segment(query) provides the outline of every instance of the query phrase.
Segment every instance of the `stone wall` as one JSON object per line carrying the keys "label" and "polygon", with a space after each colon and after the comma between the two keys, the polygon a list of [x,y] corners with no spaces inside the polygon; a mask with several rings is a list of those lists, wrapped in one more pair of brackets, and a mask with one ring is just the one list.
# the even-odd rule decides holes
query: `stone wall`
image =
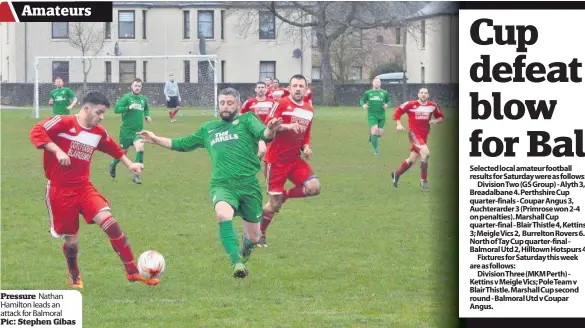
{"label": "stone wall", "polygon": [[[1,104],[12,106],[31,106],[34,102],[34,83],[2,83],[0,86]],[[214,90],[213,85],[205,85],[193,83],[180,83],[180,88],[182,99],[182,106],[189,106],[212,107],[214,99],[213,94]],[[458,108],[458,84],[429,84],[424,86],[428,87],[431,94],[431,99],[446,108]],[[339,105],[344,106],[359,106],[359,100],[363,93],[372,87],[368,84],[341,84],[336,86],[339,96]],[[408,84],[406,98],[402,93],[402,84],[384,84],[382,87],[390,92],[393,102],[393,106],[401,103],[406,99],[416,99],[418,90],[424,85],[418,84]],[[129,84],[109,83],[87,83],[87,90],[98,90],[106,94],[114,102],[121,95],[130,91]],[[143,88],[143,92],[149,99],[151,107],[165,106],[165,99],[163,91],[164,83],[146,83]],[[243,99],[254,97],[255,83],[238,84],[220,83],[218,87],[218,91],[226,87],[232,87],[240,91]],[[49,84],[41,84],[39,88],[40,104],[48,104],[49,91],[54,87]],[[318,106],[321,101],[322,87],[321,83],[313,83],[313,103]],[[67,85],[80,97],[83,92],[83,85],[79,83],[72,83]]]}

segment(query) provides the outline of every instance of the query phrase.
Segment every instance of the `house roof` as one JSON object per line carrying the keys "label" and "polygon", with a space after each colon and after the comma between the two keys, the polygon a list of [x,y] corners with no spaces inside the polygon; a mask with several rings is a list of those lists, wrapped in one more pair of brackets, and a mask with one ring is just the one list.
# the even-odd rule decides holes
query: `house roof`
{"label": "house roof", "polygon": [[457,15],[459,7],[457,2],[447,1],[434,1],[430,2],[415,14],[408,18],[408,20],[419,20],[432,17],[438,16],[442,16]]}

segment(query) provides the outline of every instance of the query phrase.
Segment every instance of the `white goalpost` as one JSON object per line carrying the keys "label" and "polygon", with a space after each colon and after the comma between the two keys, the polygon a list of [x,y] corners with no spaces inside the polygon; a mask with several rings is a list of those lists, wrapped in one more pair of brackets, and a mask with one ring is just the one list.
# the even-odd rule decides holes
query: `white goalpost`
{"label": "white goalpost", "polygon": [[[162,55],[140,56],[111,56],[36,56],[34,62],[35,77],[34,84],[34,97],[33,116],[38,119],[42,116],[49,116],[52,112],[52,107],[49,103],[51,91],[55,89],[54,81],[58,76],[62,79],[65,87],[71,88],[80,103],[85,92],[92,90],[98,90],[107,95],[114,106],[118,98],[127,92],[131,92],[130,87],[132,80],[139,77],[143,82],[142,94],[148,96],[150,108],[155,108],[159,107],[166,108],[166,98],[164,94],[164,87],[171,73],[179,86],[181,100],[180,104],[181,112],[190,115],[199,115],[212,114],[217,117],[218,113],[217,104],[218,82],[218,62],[217,55]],[[78,108],[79,103],[72,111]]]}

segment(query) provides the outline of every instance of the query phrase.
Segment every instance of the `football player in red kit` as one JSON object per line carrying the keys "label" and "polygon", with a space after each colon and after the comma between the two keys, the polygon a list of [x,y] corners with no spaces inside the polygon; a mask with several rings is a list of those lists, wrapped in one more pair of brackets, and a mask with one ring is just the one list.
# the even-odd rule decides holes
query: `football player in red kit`
{"label": "football player in red kit", "polygon": [[418,100],[414,100],[406,102],[396,108],[393,119],[397,122],[396,131],[405,131],[400,119],[402,115],[406,113],[408,117],[408,126],[409,130],[408,135],[411,144],[410,155],[400,166],[396,171],[392,172],[392,178],[394,187],[398,188],[398,181],[401,175],[407,171],[416,161],[420,156],[420,171],[421,187],[428,190],[428,161],[430,153],[427,143],[427,139],[430,132],[430,125],[440,123],[444,118],[443,113],[437,104],[428,100],[429,96],[428,88],[420,88],[418,95]]}
{"label": "football player in red kit", "polygon": [[35,125],[30,132],[30,140],[36,148],[43,150],[43,164],[45,175],[48,180],[46,188],[46,204],[48,211],[51,234],[55,237],[64,239],[62,250],[68,264],[70,285],[74,288],[84,288],[77,261],[78,247],[79,215],[82,215],[88,224],[98,224],[108,237],[112,246],[124,264],[127,278],[130,282],[139,281],[149,285],[157,285],[160,279],[148,279],[139,274],[129,242],[112,213],[109,202],[90,182],[90,168],[93,154],[96,149],[118,159],[133,173],[138,175],[142,172],[143,164],[131,162],[117,143],[109,136],[104,127],[100,124],[110,103],[106,96],[98,92],[89,92],[83,98],[80,113],[73,115],[58,115],[47,118]]}

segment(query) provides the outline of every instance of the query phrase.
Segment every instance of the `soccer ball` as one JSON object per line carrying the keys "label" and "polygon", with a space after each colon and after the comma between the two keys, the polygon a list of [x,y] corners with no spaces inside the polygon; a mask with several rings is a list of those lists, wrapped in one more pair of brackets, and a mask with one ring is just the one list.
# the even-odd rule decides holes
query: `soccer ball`
{"label": "soccer ball", "polygon": [[152,250],[148,250],[140,255],[138,262],[138,269],[140,274],[145,277],[150,279],[159,277],[165,270],[165,260],[163,256],[159,252]]}

